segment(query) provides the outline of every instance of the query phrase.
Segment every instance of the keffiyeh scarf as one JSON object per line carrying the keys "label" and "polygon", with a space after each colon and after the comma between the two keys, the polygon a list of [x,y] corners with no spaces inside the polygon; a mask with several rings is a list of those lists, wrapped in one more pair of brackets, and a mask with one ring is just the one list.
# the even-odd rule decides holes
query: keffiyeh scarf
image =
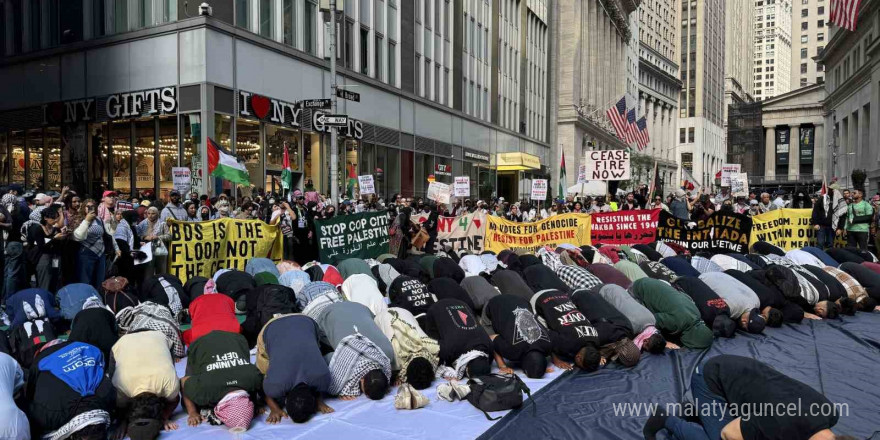
{"label": "keffiyeh scarf", "polygon": [[133,307],[126,307],[117,313],[116,318],[121,335],[143,330],[153,330],[161,332],[171,344],[171,354],[178,359],[185,357],[185,349],[177,322],[171,314],[169,309],[161,305],[150,302],[145,302]]}
{"label": "keffiyeh scarf", "polygon": [[564,266],[561,260],[559,255],[553,250],[544,247],[538,251],[537,255],[541,258],[543,264],[549,267],[551,270],[556,271],[560,267]]}
{"label": "keffiyeh scarf", "polygon": [[556,273],[563,282],[573,290],[578,289],[589,289],[602,284],[600,279],[582,267],[576,266],[568,266],[564,265],[557,268]]}
{"label": "keffiyeh scarf", "polygon": [[45,435],[42,439],[47,440],[63,440],[68,438],[75,433],[88,426],[103,424],[108,427],[110,423],[110,416],[108,412],[103,410],[92,410],[80,414],[74,417],[64,425],[58,429]]}
{"label": "keffiyeh scarf", "polygon": [[374,343],[358,332],[343,339],[336,348],[329,364],[331,375],[331,384],[329,390],[330,395],[345,396],[357,396],[361,393],[360,386],[360,380],[371,370],[380,369],[390,382],[391,378],[391,371],[390,360]]}
{"label": "keffiyeh scarf", "polygon": [[465,374],[466,368],[469,362],[480,357],[488,357],[487,353],[477,350],[472,350],[463,354],[457,359],[456,359],[454,367],[444,365],[437,368],[436,377],[441,378],[449,378],[462,379]]}
{"label": "keffiyeh scarf", "polygon": [[406,371],[409,364],[414,359],[420,357],[424,358],[430,362],[436,372],[438,362],[439,346],[438,342],[428,337],[419,329],[414,327],[409,323],[399,317],[398,312],[394,310],[387,311],[391,316],[391,325],[393,332],[393,336],[391,340],[393,350],[397,359],[397,363],[400,367],[399,377],[402,382],[407,382]]}

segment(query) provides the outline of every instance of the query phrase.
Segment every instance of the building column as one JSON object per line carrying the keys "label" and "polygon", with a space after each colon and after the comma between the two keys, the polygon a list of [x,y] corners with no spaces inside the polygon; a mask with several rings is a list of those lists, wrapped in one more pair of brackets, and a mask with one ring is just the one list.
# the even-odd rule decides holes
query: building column
{"label": "building column", "polygon": [[815,124],[814,139],[813,166],[813,174],[818,175],[827,176],[827,178],[833,177],[833,171],[828,173],[829,166],[827,153],[830,149],[824,138],[824,124]]}
{"label": "building column", "polygon": [[775,174],[776,160],[775,156],[776,152],[775,143],[775,127],[765,127],[765,181],[775,178]]}
{"label": "building column", "polygon": [[677,107],[669,105],[668,110],[667,130],[664,148],[665,148],[665,157],[677,163],[679,158],[675,156],[677,141],[676,137],[678,136],[677,131],[677,119],[678,121]]}
{"label": "building column", "polygon": [[789,153],[789,162],[788,169],[789,179],[797,180],[799,177],[799,124],[790,124]]}

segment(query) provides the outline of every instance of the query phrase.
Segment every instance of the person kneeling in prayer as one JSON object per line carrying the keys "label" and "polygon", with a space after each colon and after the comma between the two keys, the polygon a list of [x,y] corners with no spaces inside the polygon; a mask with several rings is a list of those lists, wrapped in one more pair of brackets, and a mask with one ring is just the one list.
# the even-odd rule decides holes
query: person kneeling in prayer
{"label": "person kneeling in prayer", "polygon": [[547,356],[551,353],[552,347],[547,329],[539,323],[532,311],[528,301],[518,296],[503,294],[491,298],[483,310],[483,322],[492,328],[494,334],[490,335],[493,345],[495,359],[502,373],[509,374],[514,372],[505,362],[506,360],[518,363],[528,378],[542,378],[546,372],[551,372],[553,367],[547,368]]}
{"label": "person kneeling in prayer", "polygon": [[459,300],[446,298],[438,301],[431,306],[425,315],[425,334],[439,342],[439,360],[441,365],[437,375],[449,379],[473,378],[488,375],[491,371],[491,364],[492,342],[485,330],[477,321],[474,314],[466,304]]}
{"label": "person kneeling in prayer", "polygon": [[586,317],[577,308],[566,293],[558,290],[545,290],[535,294],[530,301],[534,312],[540,322],[548,328],[553,351],[552,356],[553,363],[560,368],[568,370],[572,369],[572,361],[578,369],[590,372],[597,370],[600,365],[604,365],[599,349],[599,337],[597,331]]}

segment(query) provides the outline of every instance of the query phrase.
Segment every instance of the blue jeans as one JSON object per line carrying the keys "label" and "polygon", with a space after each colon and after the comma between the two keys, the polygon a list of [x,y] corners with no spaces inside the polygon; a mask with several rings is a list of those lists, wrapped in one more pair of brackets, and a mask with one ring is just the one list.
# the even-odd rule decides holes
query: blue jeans
{"label": "blue jeans", "polygon": [[833,242],[835,235],[835,231],[830,227],[825,226],[821,226],[817,234],[817,247],[824,249],[829,248],[833,246]]}
{"label": "blue jeans", "polygon": [[4,274],[5,278],[4,282],[3,303],[9,297],[13,295],[19,290],[25,287],[26,278],[25,271],[23,264],[23,247],[22,242],[13,242],[6,243],[6,249]]}
{"label": "blue jeans", "polygon": [[676,440],[717,440],[721,438],[721,430],[734,419],[722,410],[727,403],[723,398],[711,392],[708,388],[702,374],[702,366],[698,366],[692,375],[691,388],[694,400],[694,408],[701,421],[702,425],[686,421],[678,417],[672,416],[668,417],[665,423],[665,428]]}
{"label": "blue jeans", "polygon": [[98,289],[105,278],[106,262],[104,255],[97,255],[87,248],[83,247],[79,252],[78,266],[79,282],[89,284]]}

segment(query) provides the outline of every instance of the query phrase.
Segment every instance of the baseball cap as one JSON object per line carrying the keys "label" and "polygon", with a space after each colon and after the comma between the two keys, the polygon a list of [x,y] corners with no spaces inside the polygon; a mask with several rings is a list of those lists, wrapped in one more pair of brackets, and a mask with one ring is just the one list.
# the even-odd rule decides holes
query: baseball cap
{"label": "baseball cap", "polygon": [[128,426],[128,434],[131,440],[153,440],[157,438],[163,426],[162,421],[155,419],[137,419],[130,422]]}
{"label": "baseball cap", "polygon": [[760,314],[759,309],[752,309],[749,313],[747,325],[747,331],[751,333],[760,333],[764,330],[766,323],[765,319]]}
{"label": "baseball cap", "polygon": [[105,198],[111,196],[117,196],[117,193],[114,191],[108,190],[103,192],[102,198]]}
{"label": "baseball cap", "polygon": [[750,200],[750,205],[758,205],[758,201],[753,199],[754,200]]}

